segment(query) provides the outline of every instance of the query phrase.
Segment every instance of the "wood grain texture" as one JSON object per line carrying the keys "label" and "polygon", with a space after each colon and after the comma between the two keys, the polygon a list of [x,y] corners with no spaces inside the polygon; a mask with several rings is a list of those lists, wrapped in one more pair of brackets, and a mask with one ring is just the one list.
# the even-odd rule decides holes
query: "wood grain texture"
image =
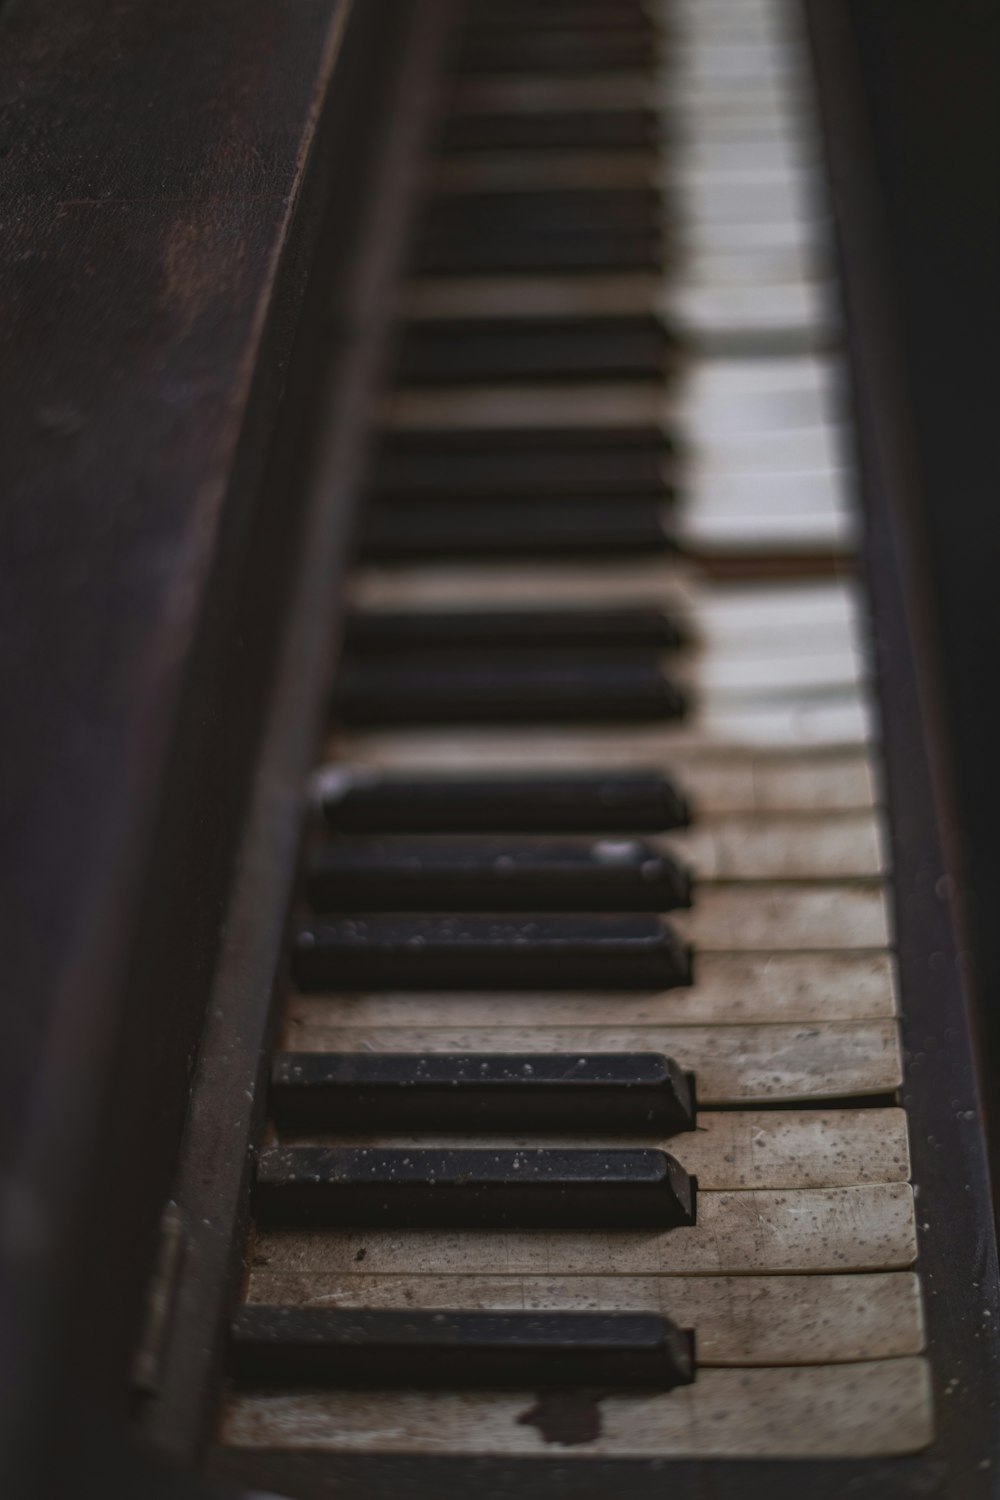
{"label": "wood grain texture", "polygon": [[[264,476],[297,419],[281,401],[291,368],[312,356],[300,321],[331,188],[332,115],[326,107],[350,4],[327,0],[289,8],[211,0],[151,7],[133,0],[96,8],[24,0],[0,12],[0,143],[7,224],[0,256],[0,307],[9,380],[0,416],[4,472],[0,676],[7,713],[0,776],[13,793],[5,809],[0,884],[6,980],[32,1003],[11,1009],[0,1090],[5,1180],[17,1186],[4,1202],[5,1357],[17,1371],[0,1438],[0,1489],[26,1492],[4,1466],[59,1420],[41,1414],[59,1374],[86,1369],[87,1397],[117,1413],[123,1404],[159,1214],[170,1189],[188,1085],[247,788],[274,635],[299,517],[290,486],[265,495]],[[33,1202],[39,1227],[30,1258],[14,1253],[6,1215],[16,1202]]]}

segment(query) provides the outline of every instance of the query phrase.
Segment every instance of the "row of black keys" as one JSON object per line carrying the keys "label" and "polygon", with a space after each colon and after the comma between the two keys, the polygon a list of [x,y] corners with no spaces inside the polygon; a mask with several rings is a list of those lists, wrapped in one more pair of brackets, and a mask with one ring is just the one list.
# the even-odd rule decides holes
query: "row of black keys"
{"label": "row of black keys", "polygon": [[[299,986],[324,988],[659,987],[688,980],[689,958],[670,930],[652,914],[689,901],[687,873],[635,835],[682,826],[688,813],[675,787],[659,776],[480,779],[341,777],[327,781],[323,812],[340,839],[313,849],[306,872],[307,896],[320,911],[503,910],[514,904],[606,914],[589,918],[350,917],[309,924],[298,932],[292,968]],[[254,1205],[263,1223],[384,1227],[675,1229],[696,1222],[696,1182],[661,1149],[458,1149],[287,1145],[297,1132],[539,1132],[666,1136],[695,1128],[695,1081],[668,1058],[651,1054],[396,1055],[390,1054],[280,1054],[273,1069],[269,1107],[285,1144],[262,1153]],[[660,552],[668,545],[663,435],[656,430],[597,447],[559,433],[392,440],[384,447],[363,549],[371,560]],[[338,685],[338,713],[349,722],[457,722],[592,717],[673,717],[684,706],[658,659],[680,636],[658,611],[569,612],[539,616],[357,616],[348,645],[355,660]],[[249,1306],[234,1322],[232,1373],[244,1382],[414,1386],[585,1385],[670,1388],[695,1378],[694,1336],[660,1316],[610,1313],[344,1310]],[[662,258],[659,194],[646,192],[443,198],[431,210],[417,254],[421,270],[456,272],[656,267]],[[413,383],[663,376],[671,344],[654,318],[478,325],[473,321],[411,327],[401,354],[402,378]],[[638,0],[548,0],[543,6],[473,0],[459,65],[467,71],[648,67],[653,33]],[[481,116],[451,123],[445,149],[539,145],[633,144],[654,130],[646,112],[627,118]],[[553,843],[551,834],[591,836]]]}
{"label": "row of black keys", "polygon": [[316,841],[306,862],[305,889],[316,909],[340,914],[306,921],[295,935],[292,976],[302,989],[664,989],[691,982],[691,955],[659,914],[690,903],[690,875],[674,858],[633,834],[674,830],[687,822],[687,804],[670,779],[650,773],[470,778],[352,776],[334,771],[320,794],[325,822],[338,837]]}
{"label": "row of black keys", "polygon": [[631,449],[611,441],[601,448],[563,444],[545,453],[519,445],[524,435],[511,431],[504,459],[493,462],[499,440],[483,437],[458,456],[445,447],[421,446],[421,457],[403,478],[403,453],[418,447],[405,444],[381,458],[381,483],[376,484],[360,538],[365,561],[401,564],[449,559],[475,561],[668,555],[683,545],[675,518],[675,496],[666,474],[666,444],[653,437]]}
{"label": "row of black keys", "polygon": [[[679,718],[686,711],[686,695],[666,669],[665,656],[683,644],[683,634],[674,621],[660,609],[639,607],[487,611],[466,610],[403,612],[368,610],[358,612],[348,621],[344,659],[335,694],[335,713],[349,726],[468,723],[636,722]],[[414,518],[414,529],[419,532],[421,511]],[[421,536],[422,546],[434,538]]]}

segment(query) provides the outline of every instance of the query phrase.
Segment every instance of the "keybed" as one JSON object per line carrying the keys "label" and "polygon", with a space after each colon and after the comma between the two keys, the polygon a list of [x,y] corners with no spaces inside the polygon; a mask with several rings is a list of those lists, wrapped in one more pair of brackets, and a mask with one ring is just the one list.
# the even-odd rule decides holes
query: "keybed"
{"label": "keybed", "polygon": [[[430,1065],[454,1064],[460,1084],[498,1059],[667,1056],[695,1085],[693,1129],[612,1136],[571,1111],[552,1129],[380,1128],[371,1098],[356,1129],[269,1121],[246,1291],[277,1360],[308,1352],[314,1377],[297,1388],[240,1379],[223,1413],[222,1442],[241,1448],[499,1456],[560,1454],[543,1391],[393,1386],[391,1357],[357,1390],[320,1314],[652,1315],[668,1333],[694,1331],[695,1377],[677,1366],[664,1386],[575,1395],[590,1426],[573,1451],[583,1457],[857,1458],[917,1453],[933,1436],[903,1084],[887,832],[866,603],[853,574],[860,539],[838,341],[827,212],[804,42],[783,0],[552,0],[542,8],[468,0],[439,154],[428,171],[426,215],[400,302],[400,366],[387,397],[324,763],[314,778],[305,883],[320,911],[301,907],[280,1043],[283,1057],[408,1059],[393,1108]],[[540,850],[582,889],[616,864],[690,876],[689,902],[621,904],[648,923],[627,933],[562,901],[539,916],[524,872]],[[671,810],[657,826],[612,828],[539,831],[537,778],[662,778]],[[692,1184],[689,1219],[631,1222],[612,1196],[581,1226],[583,1156],[626,1150]],[[339,1203],[365,1199],[366,1172],[423,1171],[438,1203],[462,1150],[507,1164],[501,1209],[486,1175],[457,1186],[445,1219],[422,1223],[418,1209],[344,1222]],[[566,1223],[542,1223],[512,1180],[560,1158]],[[525,828],[491,822],[489,779],[525,785]],[[315,849],[326,850],[333,911],[308,878]],[[404,786],[439,812],[395,825]],[[277,1211],[281,1171],[290,1182],[320,1207]],[[445,856],[453,905],[433,904]],[[612,956],[586,945],[602,930],[621,939]],[[316,1314],[293,1338],[291,1310]]]}

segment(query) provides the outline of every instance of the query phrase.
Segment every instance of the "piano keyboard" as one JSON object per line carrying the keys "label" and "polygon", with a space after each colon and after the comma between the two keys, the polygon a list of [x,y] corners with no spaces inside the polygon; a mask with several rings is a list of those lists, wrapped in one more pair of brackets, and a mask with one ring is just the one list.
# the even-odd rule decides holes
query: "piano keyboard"
{"label": "piano keyboard", "polygon": [[783,0],[465,0],[446,114],[400,313],[398,379],[386,399],[326,757],[315,775],[284,1021],[258,1169],[245,1301],[235,1319],[221,1443],[240,1449],[493,1456],[855,1458],[918,1452],[934,1436],[909,1169],[887,855],[865,600],[852,574],[858,539],[828,256],[829,238],[804,43]]}

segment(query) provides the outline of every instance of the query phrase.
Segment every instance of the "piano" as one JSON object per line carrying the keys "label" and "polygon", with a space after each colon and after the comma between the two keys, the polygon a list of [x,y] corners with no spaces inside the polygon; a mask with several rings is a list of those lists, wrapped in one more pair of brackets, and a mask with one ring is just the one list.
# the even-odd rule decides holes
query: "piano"
{"label": "piano", "polygon": [[907,61],[929,42],[925,8],[763,0],[337,0],[276,12],[261,0],[123,4],[104,18],[24,0],[6,13],[15,222],[6,293],[16,354],[9,407],[13,715],[7,766],[15,803],[3,867],[11,945],[4,1103],[0,1469],[10,1496],[483,1497],[979,1497],[997,1492],[1000,1325],[988,1110],[994,1024],[974,982],[990,972],[963,880],[990,828],[961,848],[948,758],[972,742],[944,702],[926,542],[913,497],[934,480],[914,431],[927,365],[908,363],[908,289],[892,282],[900,210],[881,176],[889,127],[872,98],[889,39]]}

